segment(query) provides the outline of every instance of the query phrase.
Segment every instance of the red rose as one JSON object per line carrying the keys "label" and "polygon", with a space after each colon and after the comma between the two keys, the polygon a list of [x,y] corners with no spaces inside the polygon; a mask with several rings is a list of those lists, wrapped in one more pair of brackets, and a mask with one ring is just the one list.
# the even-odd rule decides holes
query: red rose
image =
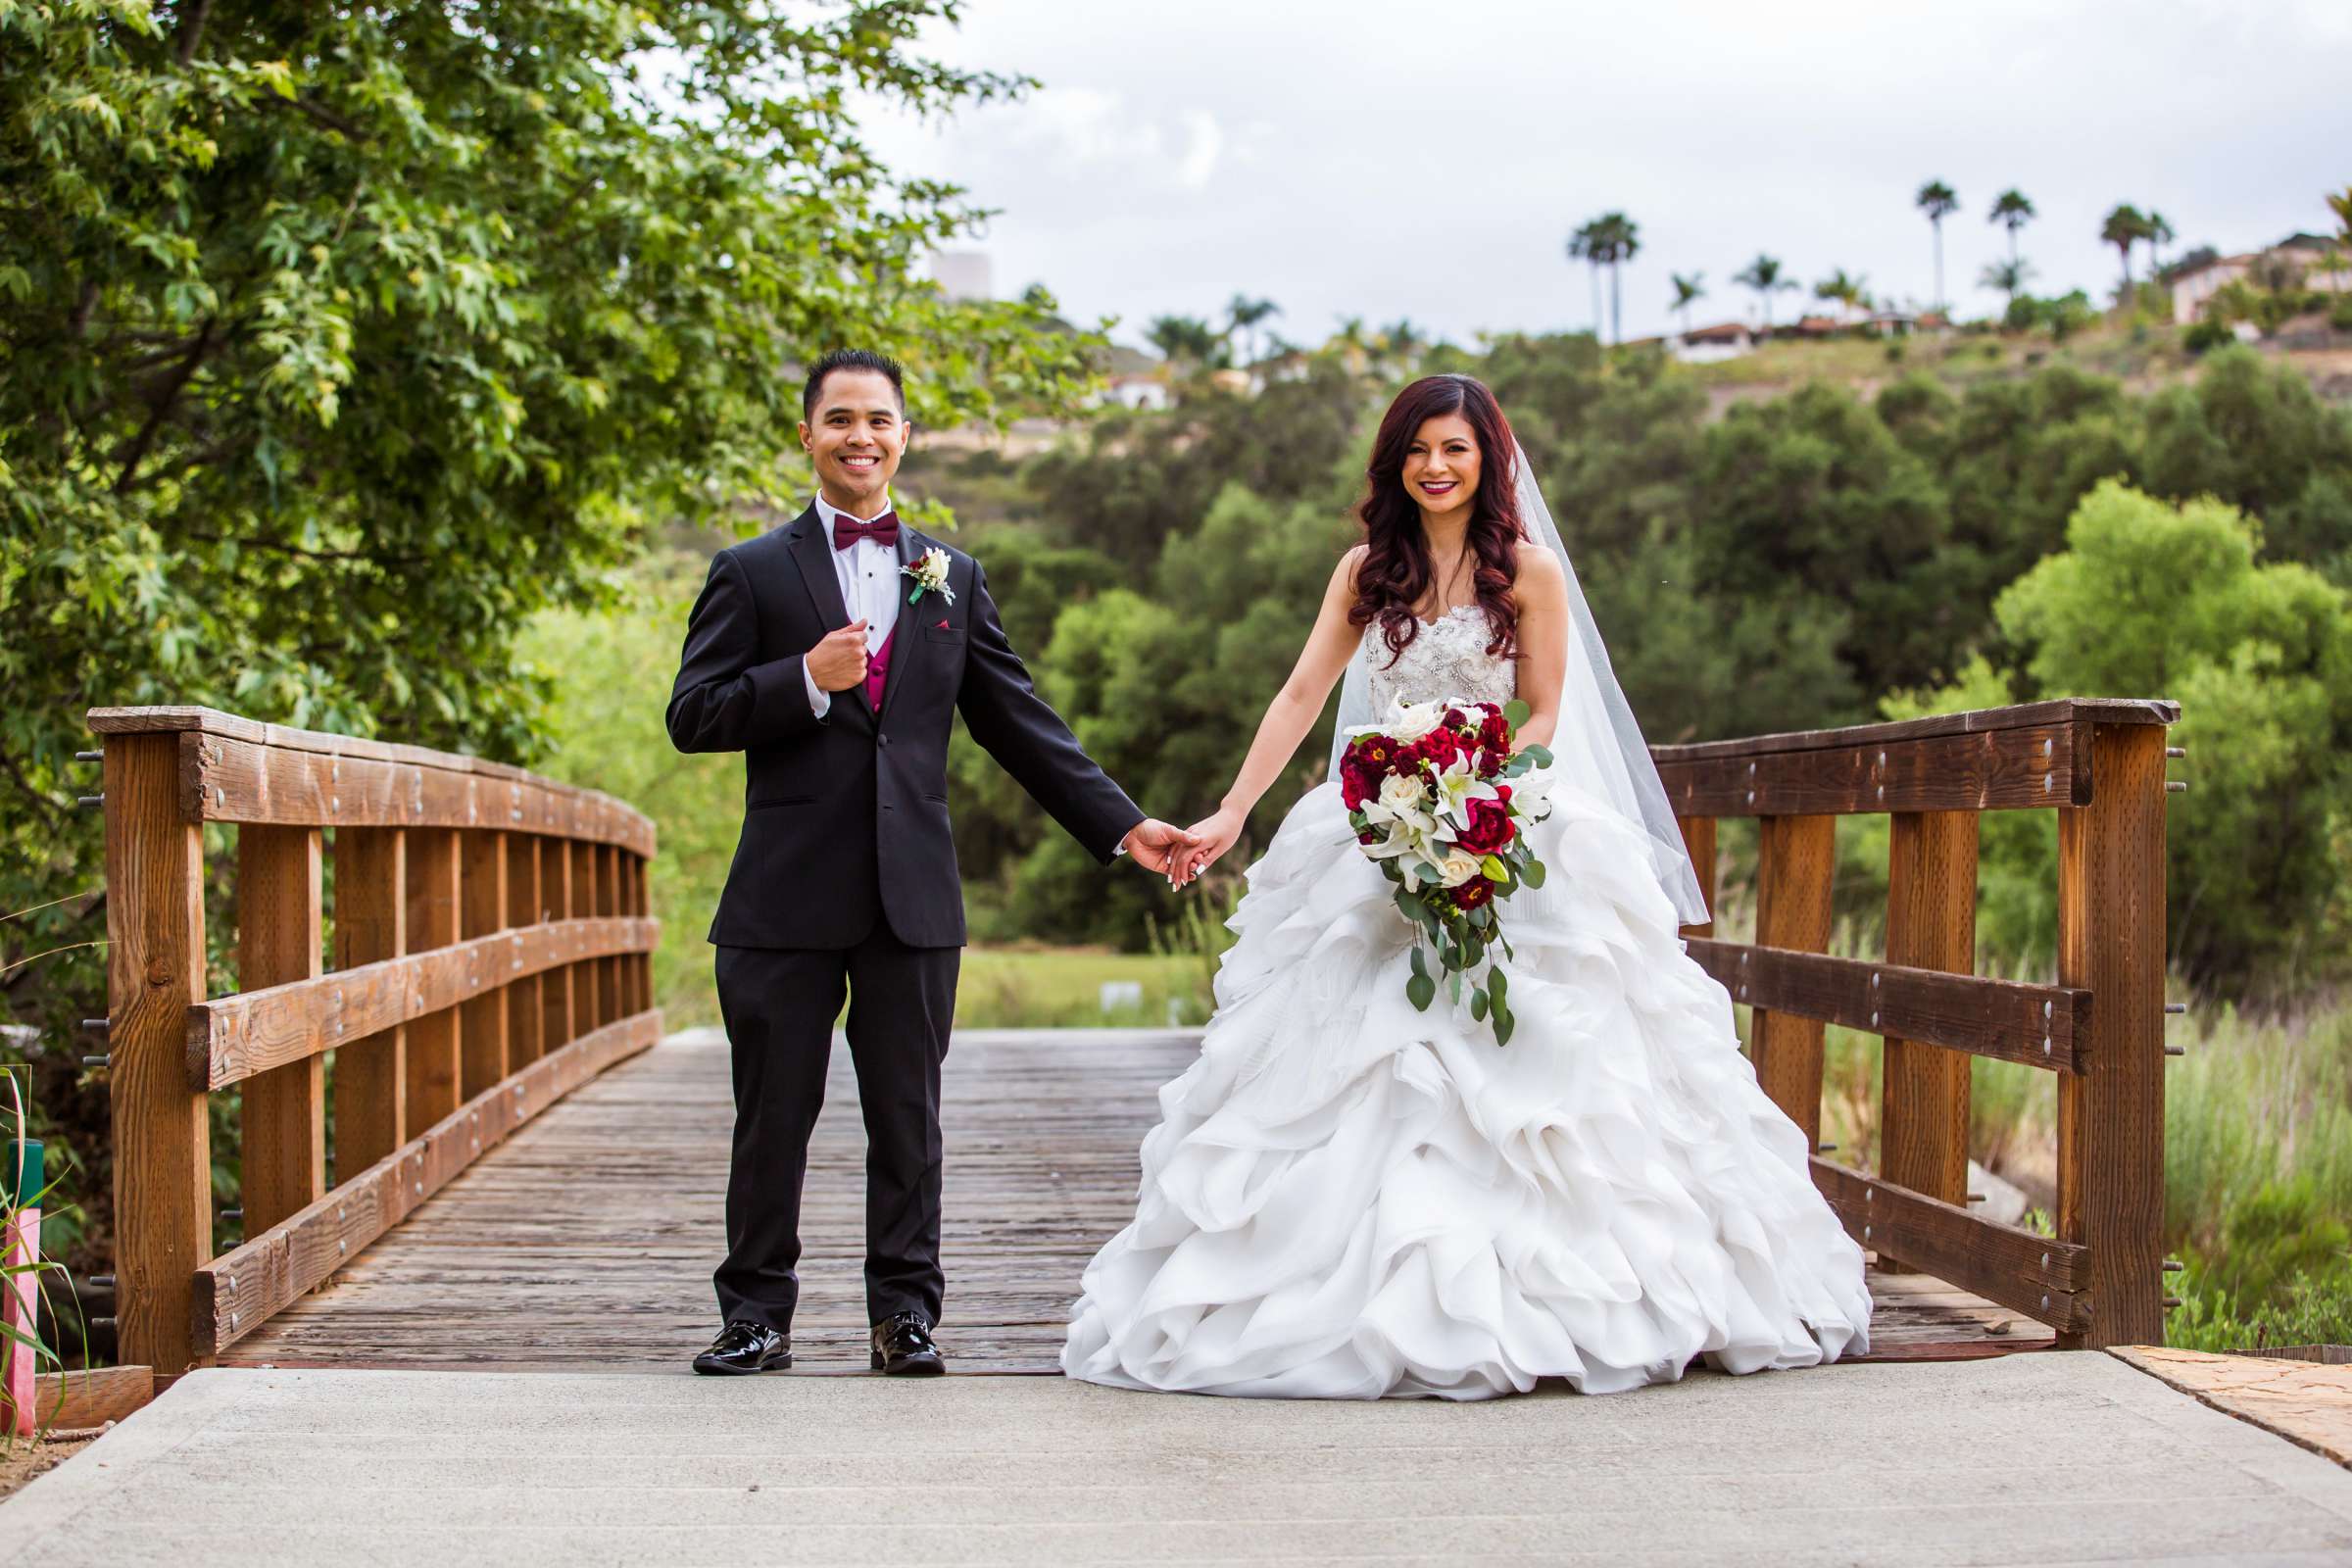
{"label": "red rose", "polygon": [[1466,911],[1488,904],[1493,896],[1494,884],[1483,875],[1473,877],[1450,890],[1452,903],[1456,908]]}
{"label": "red rose", "polygon": [[1492,749],[1484,749],[1480,752],[1476,771],[1481,780],[1492,780],[1499,774],[1503,765],[1502,758],[1498,751]]}
{"label": "red rose", "polygon": [[1349,755],[1363,769],[1366,775],[1375,782],[1394,769],[1396,759],[1396,743],[1388,735],[1370,734],[1358,738],[1350,744]]}
{"label": "red rose", "polygon": [[1364,769],[1353,756],[1343,756],[1341,766],[1342,799],[1348,810],[1353,811],[1359,808],[1367,799],[1377,793],[1377,781],[1369,779]]}
{"label": "red rose", "polygon": [[1460,755],[1460,740],[1448,729],[1441,727],[1431,731],[1416,744],[1415,749],[1431,765],[1434,770],[1441,770],[1451,763]]}
{"label": "red rose", "polygon": [[1449,707],[1443,715],[1442,722],[1445,727],[1458,729],[1468,726],[1468,718],[1459,707]]}
{"label": "red rose", "polygon": [[1382,835],[1376,830],[1368,827],[1355,834],[1358,844],[1371,845],[1381,842]]}
{"label": "red rose", "polygon": [[1479,727],[1479,740],[1483,746],[1499,751],[1507,751],[1511,735],[1511,727],[1506,719],[1498,712],[1491,712]]}
{"label": "red rose", "polygon": [[1461,848],[1475,855],[1496,854],[1516,837],[1516,830],[1506,808],[1496,802],[1475,798],[1466,804],[1470,819],[1456,840]]}

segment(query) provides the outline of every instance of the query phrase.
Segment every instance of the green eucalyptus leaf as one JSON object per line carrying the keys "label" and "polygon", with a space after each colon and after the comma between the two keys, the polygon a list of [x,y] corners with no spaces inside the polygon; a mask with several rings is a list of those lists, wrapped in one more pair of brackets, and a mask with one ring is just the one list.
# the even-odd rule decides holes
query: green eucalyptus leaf
{"label": "green eucalyptus leaf", "polygon": [[1417,1009],[1426,1011],[1434,1001],[1436,989],[1435,983],[1427,974],[1416,973],[1407,981],[1406,994],[1412,1005]]}

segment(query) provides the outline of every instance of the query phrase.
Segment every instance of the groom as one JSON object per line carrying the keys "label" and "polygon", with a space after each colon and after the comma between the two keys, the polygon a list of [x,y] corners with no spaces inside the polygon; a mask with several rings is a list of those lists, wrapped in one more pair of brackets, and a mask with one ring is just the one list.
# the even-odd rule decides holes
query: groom
{"label": "groom", "polygon": [[693,1364],[702,1373],[754,1373],[788,1367],[800,1248],[798,1221],[808,1145],[823,1097],[833,1025],[848,992],[847,1031],[868,1141],[865,1283],[873,1369],[908,1375],[945,1370],[931,1336],[942,1306],[940,1086],[965,927],[945,788],[951,714],[1071,834],[1105,865],[1120,853],[1163,874],[1189,836],[1144,814],[1087,755],[1033,686],[1003,629],[978,562],[897,521],[888,491],[908,440],[901,367],[877,353],[836,350],[808,371],[799,433],[819,480],[814,503],[791,523],[718,552],[691,613],[665,723],[680,752],[746,752],[745,825],[709,935],[731,1060],[736,1112],[725,1209],[728,1253],[713,1277],[724,1328]]}

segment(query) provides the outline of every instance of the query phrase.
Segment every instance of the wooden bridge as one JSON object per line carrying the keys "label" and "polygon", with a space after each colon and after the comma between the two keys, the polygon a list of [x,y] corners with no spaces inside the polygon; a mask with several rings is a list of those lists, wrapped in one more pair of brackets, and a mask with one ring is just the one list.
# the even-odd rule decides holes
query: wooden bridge
{"label": "wooden bridge", "polygon": [[[683,1042],[616,1074],[546,1127],[514,1137],[564,1098],[661,1039],[648,959],[659,933],[645,895],[655,825],[620,801],[473,759],[260,724],[209,710],[105,709],[89,716],[104,741],[120,1339],[123,1357],[168,1377],[206,1364],[675,1363],[708,1325],[730,1104],[724,1054]],[[1764,1087],[1818,1145],[1825,1020],[1886,1038],[1879,1170],[1814,1156],[1815,1180],[1877,1263],[1873,1357],[1917,1358],[2161,1341],[2165,770],[2172,704],[2073,700],[1860,728],[1660,749],[1657,760],[1712,902],[1717,821],[1759,818],[1757,943],[1738,946],[1691,927],[1691,951],[1751,1011],[1749,1050]],[[950,1062],[951,1282],[978,1298],[964,1353],[1004,1368],[1052,1370],[1079,1269],[1131,1202],[1136,1146],[1156,1115],[1152,1092],[1190,1057],[1186,1036],[1015,1039],[962,1035]],[[2051,1071],[2060,1090],[2056,1237],[1972,1214],[1965,1186],[1971,1054]],[[2055,809],[2060,827],[2058,985],[1973,976],[1978,820],[1985,809]],[[1835,816],[1871,811],[1892,820],[1886,961],[1828,956]],[[811,1243],[858,1256],[858,1121],[824,1118],[809,1180]],[[205,826],[234,823],[235,989],[216,992],[206,966]],[[243,1242],[216,1253],[209,1098],[238,1096]],[[818,1284],[803,1329],[856,1342],[855,1301]],[[472,1315],[533,1323],[528,1342],[460,1326]],[[487,1166],[441,1202],[432,1200],[479,1160]]]}
{"label": "wooden bridge", "polygon": [[[121,1353],[166,1388],[197,1368],[499,1373],[651,1372],[672,1384],[710,1332],[730,1112],[727,1051],[714,1030],[664,1037],[648,968],[658,930],[645,896],[655,826],[622,802],[468,758],[266,725],[201,709],[102,709],[89,716],[103,739]],[[1692,927],[1690,951],[1751,1010],[1749,1049],[1763,1086],[1815,1142],[1814,1179],[1874,1261],[1871,1353],[1797,1377],[1861,1396],[1871,1367],[2162,1342],[2166,729],[2170,703],[2072,700],[1892,724],[1659,749],[1659,765],[1712,902],[1717,822],[1759,819],[1757,941],[1735,945]],[[1189,1061],[1197,1037],[1181,1031],[959,1031],[946,1066],[946,1347],[962,1372],[1054,1373],[1080,1267],[1127,1215],[1156,1089]],[[861,1136],[844,1052],[809,1164],[798,1361],[807,1372],[862,1370]],[[1969,1061],[1982,1054],[2054,1075],[2060,1148],[2054,1236],[1974,1214],[1966,1189]],[[1974,976],[1978,822],[1991,809],[2055,810],[2060,838],[2056,984]],[[1886,1038],[1879,1168],[1837,1162],[1819,1140],[1825,1021]],[[1885,960],[1828,956],[1835,817],[1892,818]],[[243,1240],[217,1250],[209,1105],[236,1096]],[[231,908],[207,909],[207,827],[235,826]],[[234,912],[233,973],[207,972],[207,921]]]}

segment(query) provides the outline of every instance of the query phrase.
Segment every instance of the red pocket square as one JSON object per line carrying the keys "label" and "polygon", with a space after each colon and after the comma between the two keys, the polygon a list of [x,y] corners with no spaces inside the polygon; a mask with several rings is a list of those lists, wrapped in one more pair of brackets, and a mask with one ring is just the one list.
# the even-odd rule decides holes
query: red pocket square
{"label": "red pocket square", "polygon": [[948,620],[944,618],[937,624],[937,629],[950,629],[950,624]]}

